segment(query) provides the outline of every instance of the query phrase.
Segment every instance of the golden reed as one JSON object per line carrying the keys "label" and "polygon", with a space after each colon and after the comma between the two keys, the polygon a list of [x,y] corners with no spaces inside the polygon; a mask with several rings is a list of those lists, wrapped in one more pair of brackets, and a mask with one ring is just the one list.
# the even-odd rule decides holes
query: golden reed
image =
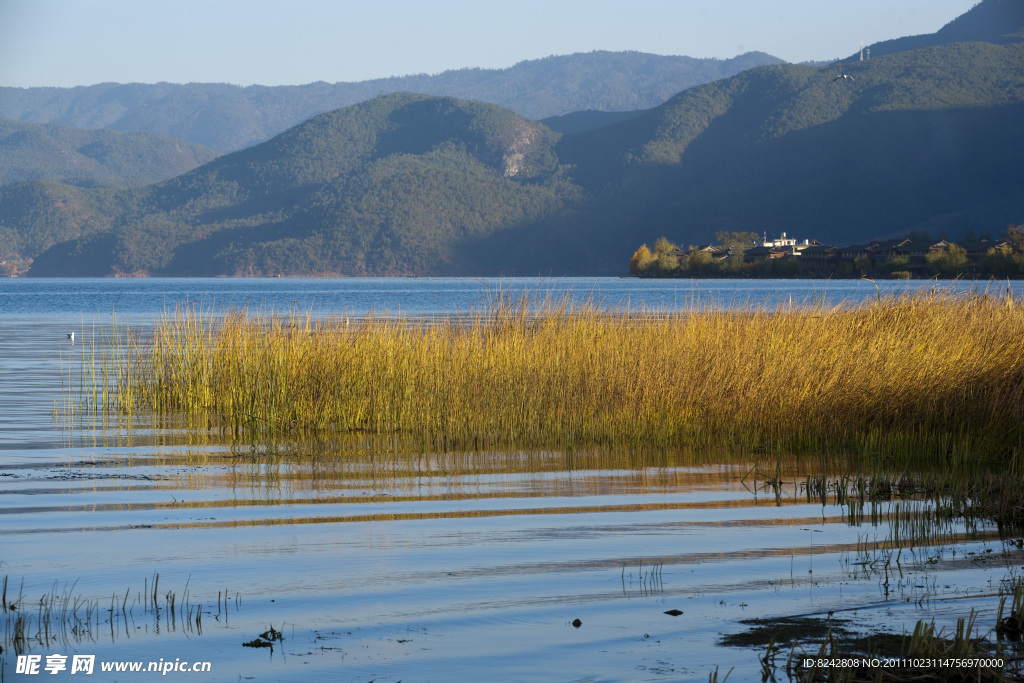
{"label": "golden reed", "polygon": [[1024,380],[1024,309],[1008,295],[932,291],[853,306],[784,306],[768,309],[608,312],[595,305],[550,301],[534,311],[523,301],[500,299],[477,315],[432,321],[378,317],[316,319],[308,314],[197,313],[194,309],[166,315],[144,339],[124,329],[101,376],[112,378],[113,391],[103,392],[102,407],[109,410],[197,416],[235,431],[326,430],[406,435],[432,447],[563,446],[619,445],[632,447],[723,446],[754,449],[940,455],[951,461],[979,457],[1010,458],[1021,446]]}

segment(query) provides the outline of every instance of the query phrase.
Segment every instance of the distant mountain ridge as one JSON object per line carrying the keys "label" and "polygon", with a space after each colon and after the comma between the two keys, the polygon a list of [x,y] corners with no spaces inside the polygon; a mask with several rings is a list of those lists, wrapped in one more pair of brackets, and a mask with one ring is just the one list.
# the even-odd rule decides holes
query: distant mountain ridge
{"label": "distant mountain ridge", "polygon": [[156,133],[144,132],[122,133],[110,130],[85,130],[48,124],[38,124],[0,119],[0,185],[25,180],[49,180],[74,185],[139,186],[172,178],[208,162],[220,155],[211,149]]}
{"label": "distant mountain ridge", "polygon": [[236,86],[210,83],[102,84],[69,88],[0,88],[0,117],[83,128],[159,132],[227,153],[261,142],[315,115],[393,92],[413,92],[495,103],[535,120],[581,110],[624,111],[651,108],[687,88],[728,77],[753,67],[782,62],[765,53],[751,52],[729,59],[702,59],[631,52],[597,51],[521,62],[506,69],[460,69],[433,75],[420,74],[350,83],[314,83],[298,86]]}

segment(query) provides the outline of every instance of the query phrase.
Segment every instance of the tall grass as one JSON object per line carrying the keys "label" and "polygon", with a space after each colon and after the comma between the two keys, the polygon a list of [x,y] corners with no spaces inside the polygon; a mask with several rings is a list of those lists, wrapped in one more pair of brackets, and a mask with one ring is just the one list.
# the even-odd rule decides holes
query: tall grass
{"label": "tall grass", "polygon": [[[159,573],[155,573],[151,584],[146,580],[143,591],[133,595],[130,588],[122,595],[112,594],[109,609],[99,600],[82,596],[75,592],[77,582],[60,587],[58,582],[37,600],[28,600],[24,594],[24,578],[16,596],[8,593],[8,575],[3,577],[0,607],[0,648],[10,648],[19,654],[38,648],[51,648],[58,646],[68,649],[79,643],[95,643],[103,633],[105,623],[110,632],[111,643],[119,637],[130,638],[138,626],[136,609],[141,608],[141,614],[153,616],[158,634],[163,616],[165,628],[179,630],[187,634],[202,635],[203,605],[191,602],[188,581],[181,596],[171,590],[158,594]],[[229,605],[233,599],[235,612],[239,610],[241,595],[236,592],[233,597],[227,589],[218,592],[216,612],[206,603],[206,614],[219,621],[222,614],[226,625],[229,617]]]}
{"label": "tall grass", "polygon": [[960,462],[980,456],[1010,458],[1021,449],[1024,378],[1024,308],[1006,296],[933,292],[877,301],[857,307],[787,306],[726,311],[608,312],[590,303],[551,302],[534,311],[523,301],[500,300],[477,315],[432,321],[378,317],[317,319],[301,314],[178,311],[164,317],[146,337],[118,329],[106,374],[115,384],[113,392],[95,392],[107,410],[191,416],[239,434],[248,431],[333,430],[410,436],[432,447],[559,446],[617,445],[634,447],[723,446],[780,451],[855,451],[889,457],[923,454]]}

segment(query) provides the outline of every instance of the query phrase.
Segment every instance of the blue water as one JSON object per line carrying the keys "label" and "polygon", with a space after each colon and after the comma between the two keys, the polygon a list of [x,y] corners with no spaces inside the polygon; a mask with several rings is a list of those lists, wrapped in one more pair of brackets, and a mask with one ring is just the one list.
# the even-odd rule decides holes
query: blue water
{"label": "blue water", "polygon": [[[101,606],[84,629],[65,622],[56,641],[30,646],[32,654],[98,654],[99,661],[183,659],[213,661],[213,674],[164,680],[346,681],[449,680],[706,680],[715,667],[737,667],[730,680],[758,680],[758,651],[721,646],[720,634],[745,630],[742,618],[837,613],[861,628],[883,622],[898,632],[926,616],[948,626],[975,608],[988,629],[995,619],[994,588],[1022,558],[991,525],[950,524],[921,547],[903,549],[892,584],[861,561],[861,548],[889,534],[884,505],[876,523],[851,523],[845,506],[809,499],[801,488],[805,473],[791,470],[777,497],[745,460],[691,464],[658,458],[656,466],[625,467],[605,453],[398,453],[359,439],[238,444],[212,430],[183,433],[132,428],[111,415],[95,421],[74,413],[76,370],[102,342],[98,329],[116,312],[118,320],[144,320],[180,306],[415,316],[479,311],[498,295],[597,303],[608,308],[664,310],[745,305],[854,303],[948,283],[859,281],[566,279],[0,279],[0,572],[34,615],[42,595],[53,592]],[[202,612],[203,632],[140,605],[157,571],[161,586]],[[272,625],[286,634],[274,652],[241,647]],[[18,680],[11,647],[0,653],[0,680]],[[991,284],[991,291],[1024,295],[1024,282]],[[12,621],[0,613],[0,643],[8,643]],[[127,613],[111,615],[112,594]],[[97,673],[93,680],[130,680]],[[221,590],[234,598],[222,609]],[[958,292],[978,285],[953,283]]]}
{"label": "blue water", "polygon": [[1024,294],[1024,282],[957,283],[926,281],[880,281],[876,284],[865,280],[643,280],[631,278],[295,278],[12,279],[0,279],[0,316],[42,316],[77,320],[76,316],[153,315],[182,305],[221,310],[229,308],[288,311],[294,309],[321,314],[333,313],[411,315],[455,313],[481,309],[500,295],[527,296],[535,302],[549,298],[560,301],[567,295],[579,303],[589,299],[607,308],[662,310],[675,310],[692,306],[709,307],[811,303],[830,305],[868,300],[881,294],[909,292],[927,288],[982,289],[1003,292],[1009,286],[1016,295]]}

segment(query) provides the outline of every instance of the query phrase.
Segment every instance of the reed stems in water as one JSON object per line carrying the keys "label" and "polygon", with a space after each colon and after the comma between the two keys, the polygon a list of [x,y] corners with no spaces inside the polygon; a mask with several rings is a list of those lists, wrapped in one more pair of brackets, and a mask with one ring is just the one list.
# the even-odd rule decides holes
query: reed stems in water
{"label": "reed stems in water", "polygon": [[671,312],[608,311],[590,303],[549,302],[536,309],[524,301],[500,301],[477,314],[432,320],[370,316],[349,323],[348,317],[316,319],[308,314],[179,311],[166,315],[146,338],[130,330],[115,330],[106,370],[89,376],[109,377],[114,390],[97,392],[106,410],[192,416],[235,433],[329,430],[406,435],[432,447],[561,446],[619,445],[632,447],[727,446],[776,451],[853,451],[895,457],[924,454],[959,462],[978,457],[1010,458],[1020,448],[1024,418],[1024,309],[1010,297],[933,291],[852,306],[795,306]]}

